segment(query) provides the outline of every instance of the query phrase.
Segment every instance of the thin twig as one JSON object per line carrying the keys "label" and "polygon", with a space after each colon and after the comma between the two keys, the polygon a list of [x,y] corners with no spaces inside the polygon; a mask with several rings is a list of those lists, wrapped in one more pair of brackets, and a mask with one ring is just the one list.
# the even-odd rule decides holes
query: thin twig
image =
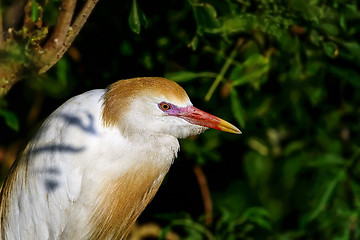
{"label": "thin twig", "polygon": [[46,51],[48,50],[52,51],[53,50],[57,51],[62,45],[64,43],[70,27],[73,14],[75,9],[76,1],[77,0],[63,0],[61,5],[60,10],[56,24],[52,34],[49,39],[45,45],[43,49]]}
{"label": "thin twig", "polygon": [[227,71],[233,62],[238,52],[239,47],[243,44],[244,40],[245,39],[240,38],[237,42],[235,47],[230,54],[230,55],[227,59],[220,72],[217,76],[215,80],[209,90],[205,97],[205,101],[209,101],[211,98],[215,90],[219,84],[223,79]]}
{"label": "thin twig", "polygon": [[207,226],[211,226],[213,221],[212,215],[212,211],[213,209],[211,197],[206,177],[202,169],[199,165],[195,165],[193,169],[197,179],[200,189],[203,200],[204,205],[205,217],[205,223]]}
{"label": "thin twig", "polygon": [[64,51],[64,53],[69,46],[70,46],[77,35],[84,25],[93,9],[98,1],[99,0],[88,0],[80,12],[77,16],[72,26],[71,27],[71,34],[68,35],[62,48],[65,49]]}

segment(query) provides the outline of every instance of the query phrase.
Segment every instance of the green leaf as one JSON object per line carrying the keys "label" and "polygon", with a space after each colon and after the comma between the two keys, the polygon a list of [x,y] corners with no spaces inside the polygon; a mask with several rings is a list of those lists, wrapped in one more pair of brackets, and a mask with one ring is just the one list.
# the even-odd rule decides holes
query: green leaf
{"label": "green leaf", "polygon": [[351,42],[345,42],[341,43],[350,53],[352,57],[358,61],[360,60],[360,44],[357,42],[353,41]]}
{"label": "green leaf", "polygon": [[6,125],[15,131],[18,131],[19,129],[19,121],[16,115],[8,110],[0,109],[0,116],[2,116],[5,120]]}
{"label": "green leaf", "polygon": [[320,28],[326,32],[326,33],[330,35],[335,36],[339,34],[339,30],[337,26],[333,24],[329,23],[322,23],[320,26]]}
{"label": "green leaf", "polygon": [[242,15],[236,16],[229,18],[222,18],[221,21],[222,22],[221,27],[222,31],[226,34],[233,34],[241,32],[246,32],[254,29],[260,26],[258,20],[255,15],[247,14],[246,15]]}
{"label": "green leaf", "polygon": [[145,54],[144,52],[143,58],[142,56],[141,62],[145,68],[149,70],[153,69],[154,65],[153,67],[153,61],[152,56],[150,52],[146,52]]}
{"label": "green leaf", "polygon": [[252,84],[257,90],[261,84],[267,80],[267,74],[270,68],[270,63],[269,58],[265,57],[260,54],[253,54],[244,62],[242,66],[238,66],[234,68],[229,78],[234,82],[232,82],[233,86],[238,86],[248,83]]}
{"label": "green leaf", "polygon": [[32,1],[31,10],[31,19],[34,23],[35,22],[37,21],[39,16],[37,3],[36,0],[34,0]]}
{"label": "green leaf", "polygon": [[176,82],[184,82],[191,81],[197,78],[211,77],[212,78],[217,76],[217,74],[216,73],[206,72],[199,72],[199,73],[187,71],[178,71],[180,72],[169,73],[165,75],[165,77],[172,80]]}
{"label": "green leaf", "polygon": [[138,5],[137,0],[133,0],[133,2],[131,10],[129,16],[128,21],[130,28],[134,33],[139,34],[142,26],[146,28],[148,24],[148,22],[146,17],[142,10],[140,9]]}
{"label": "green leaf", "polygon": [[348,82],[353,86],[359,88],[360,86],[360,76],[359,72],[354,70],[354,69],[344,67],[336,66],[330,66],[328,68],[332,74],[333,74],[340,79],[341,79],[346,82]]}
{"label": "green leaf", "polygon": [[235,118],[239,124],[241,128],[245,128],[245,122],[244,113],[241,101],[237,94],[236,89],[234,88],[232,88],[231,93],[231,105],[232,113],[234,114]]}
{"label": "green leaf", "polygon": [[315,75],[321,70],[324,68],[324,63],[319,61],[310,61],[307,63],[306,70],[306,76],[310,77]]}
{"label": "green leaf", "polygon": [[207,239],[211,240],[215,240],[215,239],[211,232],[204,226],[190,219],[180,219],[178,220],[174,220],[172,223],[173,226],[183,226],[186,228],[185,229],[191,237],[187,238],[183,238],[186,239],[194,239],[192,240],[199,239]]}
{"label": "green leaf", "polygon": [[268,218],[270,216],[269,212],[265,209],[260,207],[253,207],[246,209],[246,210],[242,216],[243,221],[249,221],[257,223],[260,226],[268,230],[271,230],[272,228],[271,224]]}
{"label": "green leaf", "polygon": [[219,28],[220,26],[219,21],[217,17],[217,13],[214,7],[208,3],[204,4],[200,4],[192,2],[194,16],[197,23],[198,31],[199,35],[205,32],[210,33],[215,33],[219,32]]}
{"label": "green leaf", "polygon": [[198,45],[199,39],[198,41],[198,36],[194,36],[193,38],[188,45],[188,47],[190,47],[193,49],[191,50],[196,50]]}
{"label": "green leaf", "polygon": [[287,145],[286,146],[284,149],[284,154],[285,156],[289,156],[295,152],[297,152],[303,149],[305,145],[305,142],[303,141],[295,141],[291,142]]}
{"label": "green leaf", "polygon": [[337,57],[338,53],[338,49],[336,44],[332,42],[324,42],[323,45],[324,53],[325,51],[326,55],[332,58],[333,58]]}
{"label": "green leaf", "polygon": [[319,156],[313,156],[311,160],[307,164],[308,167],[313,167],[318,168],[329,167],[338,168],[339,165],[341,167],[344,163],[344,159],[340,156],[336,154],[331,153],[327,153]]}
{"label": "green leaf", "polygon": [[343,171],[342,171],[340,172],[339,172],[335,179],[334,179],[328,183],[324,191],[319,193],[320,198],[319,199],[315,207],[311,213],[309,217],[309,221],[310,221],[318,217],[319,214],[326,209],[326,208],[329,204],[330,198],[333,193],[334,192],[337,185],[337,184],[345,179],[345,175]]}
{"label": "green leaf", "polygon": [[320,45],[322,41],[323,37],[317,30],[312,29],[310,32],[309,38],[311,42],[317,46],[321,46]]}
{"label": "green leaf", "polygon": [[165,77],[172,80],[176,82],[185,82],[190,81],[198,77],[197,73],[186,71],[178,71],[180,72],[170,73],[166,74]]}
{"label": "green leaf", "polygon": [[315,21],[316,23],[319,21],[319,17],[316,10],[318,9],[311,6],[310,7],[309,1],[305,0],[291,0],[289,6],[293,8],[293,9],[302,13],[305,19]]}

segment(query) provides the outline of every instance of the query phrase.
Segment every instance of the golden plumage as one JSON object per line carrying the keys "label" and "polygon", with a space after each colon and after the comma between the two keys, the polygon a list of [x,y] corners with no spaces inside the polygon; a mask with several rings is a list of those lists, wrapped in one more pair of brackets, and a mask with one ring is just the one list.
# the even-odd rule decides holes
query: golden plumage
{"label": "golden plumage", "polygon": [[135,78],[118,81],[109,86],[104,96],[103,111],[102,116],[105,126],[114,126],[118,122],[122,115],[128,111],[128,108],[132,106],[131,102],[134,98],[142,95],[155,96],[162,96],[172,102],[180,104],[185,104],[190,102],[188,95],[183,88],[173,81],[159,77],[145,77],[143,78]]}

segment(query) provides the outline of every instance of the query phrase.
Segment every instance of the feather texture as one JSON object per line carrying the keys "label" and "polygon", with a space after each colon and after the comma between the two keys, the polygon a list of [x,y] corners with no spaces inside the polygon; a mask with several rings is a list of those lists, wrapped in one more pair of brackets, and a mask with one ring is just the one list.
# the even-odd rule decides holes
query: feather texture
{"label": "feather texture", "polygon": [[[70,99],[49,116],[43,124],[36,135],[27,146],[22,155],[14,165],[2,189],[0,208],[1,220],[0,235],[2,239],[124,239],[138,216],[155,194],[170,166],[179,148],[177,139],[169,135],[143,135],[136,140],[127,138],[122,135],[119,129],[103,124],[103,109],[106,105],[104,101],[107,90],[93,90]],[[128,104],[122,102],[118,100],[117,104]]]}
{"label": "feather texture", "polygon": [[[241,133],[238,129],[225,121],[197,109],[193,107],[185,91],[176,83],[163,78],[136,78],[116,82],[107,89],[93,90],[74,97],[63,104],[48,117],[15,163],[1,190],[0,199],[0,240],[85,239],[126,239],[131,227],[149,202],[153,198],[170,167],[179,149],[178,138],[201,133],[209,126],[235,133]],[[161,109],[162,103],[169,108]]]}
{"label": "feather texture", "polygon": [[184,89],[174,82],[164,78],[156,77],[150,77],[148,78],[136,78],[124,80],[116,82],[109,87],[107,92],[104,96],[105,102],[104,100],[103,120],[106,126],[113,126],[121,119],[122,113],[128,112],[128,109],[133,106],[132,102],[134,99],[134,97],[144,96],[149,97],[157,97],[162,96],[171,102],[176,102],[180,104],[188,104],[190,101]]}

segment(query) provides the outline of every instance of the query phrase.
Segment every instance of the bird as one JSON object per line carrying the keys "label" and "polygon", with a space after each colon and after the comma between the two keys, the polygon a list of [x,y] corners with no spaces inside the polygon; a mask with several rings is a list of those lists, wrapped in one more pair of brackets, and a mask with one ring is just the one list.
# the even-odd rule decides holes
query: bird
{"label": "bird", "polygon": [[116,81],[105,89],[91,90],[71,98],[53,112],[42,124],[13,165],[1,189],[0,202],[0,239],[16,240],[69,239],[126,239],[132,226],[146,206],[153,198],[174,160],[180,147],[178,139],[199,134],[210,128],[237,134],[242,133],[238,128],[226,121],[203,111],[193,106],[185,90],[175,82],[161,77],[142,77]]}

